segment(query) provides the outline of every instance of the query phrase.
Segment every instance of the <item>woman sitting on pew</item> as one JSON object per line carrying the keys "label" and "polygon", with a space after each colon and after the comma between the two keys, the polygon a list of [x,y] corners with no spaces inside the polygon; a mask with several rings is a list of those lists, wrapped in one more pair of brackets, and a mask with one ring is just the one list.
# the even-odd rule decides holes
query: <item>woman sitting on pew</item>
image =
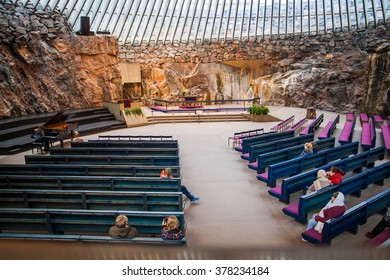
{"label": "woman sitting on pew", "polygon": [[[184,185],[181,185],[181,190],[184,195],[189,199],[191,203],[194,203],[198,201],[199,199],[199,197],[194,197],[188,190]],[[170,179],[174,178],[172,174],[172,172],[171,168],[165,168],[165,169],[161,171],[160,176],[161,179]]]}
{"label": "woman sitting on pew", "polygon": [[317,178],[310,187],[309,186],[305,194],[308,194],[312,192],[320,190],[320,189],[329,185],[330,185],[330,181],[327,177],[327,174],[325,170],[321,169],[317,171]]}
{"label": "woman sitting on pew", "polygon": [[139,236],[139,234],[136,228],[129,225],[128,222],[128,218],[124,215],[120,215],[116,218],[115,222],[115,226],[112,226],[109,231],[109,236],[113,238],[131,238]]}
{"label": "woman sitting on pew", "polygon": [[184,232],[180,229],[179,224],[179,222],[176,216],[170,216],[165,218],[164,217],[162,224],[163,228],[161,234],[162,239],[167,240],[180,240],[184,238],[185,237]]}
{"label": "woman sitting on pew", "polygon": [[313,154],[313,147],[311,143],[305,143],[304,146],[304,150],[301,152],[300,157],[305,157],[305,156]]}
{"label": "woman sitting on pew", "polygon": [[84,139],[80,137],[80,135],[78,131],[74,131],[74,137],[72,141],[77,142],[84,142]]}
{"label": "woman sitting on pew", "polygon": [[330,181],[332,185],[336,185],[340,184],[343,179],[344,172],[343,170],[338,168],[334,166],[332,166],[329,171],[328,173],[327,171],[327,176]]}
{"label": "woman sitting on pew", "polygon": [[[312,219],[309,220],[308,223],[306,230],[308,230],[312,228],[315,228],[318,232],[322,233],[322,229],[323,223],[332,218],[335,218],[340,216],[343,215],[346,210],[346,207],[344,203],[344,197],[343,193],[339,192],[335,192],[330,200],[321,211],[317,215],[317,213],[312,216]],[[302,241],[306,242],[308,241],[302,238]]]}

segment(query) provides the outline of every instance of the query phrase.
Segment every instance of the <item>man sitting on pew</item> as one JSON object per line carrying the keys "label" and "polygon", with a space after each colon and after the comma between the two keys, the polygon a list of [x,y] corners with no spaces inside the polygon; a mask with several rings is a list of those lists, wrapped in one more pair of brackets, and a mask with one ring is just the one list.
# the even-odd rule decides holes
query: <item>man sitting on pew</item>
{"label": "man sitting on pew", "polygon": [[[189,199],[191,203],[196,203],[199,199],[199,197],[194,197],[188,190],[184,185],[181,185],[181,190],[184,195]],[[171,168],[165,168],[165,169],[161,171],[160,176],[161,179],[172,179],[173,177]]]}

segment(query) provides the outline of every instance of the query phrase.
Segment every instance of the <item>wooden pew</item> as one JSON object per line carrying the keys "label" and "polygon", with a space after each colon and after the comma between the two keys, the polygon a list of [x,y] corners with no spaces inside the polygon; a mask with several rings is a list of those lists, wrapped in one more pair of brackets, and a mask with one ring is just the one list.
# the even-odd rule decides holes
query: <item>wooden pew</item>
{"label": "wooden pew", "polygon": [[359,142],[355,142],[348,144],[344,145],[318,152],[309,156],[296,158],[279,163],[275,164],[269,166],[267,173],[262,173],[257,175],[257,178],[261,181],[265,182],[269,186],[274,187],[277,179],[282,177],[294,175],[300,173],[305,170],[315,167],[321,166],[335,160],[347,157],[352,154],[357,154]]}
{"label": "wooden pew", "polygon": [[302,237],[308,241],[315,244],[324,244],[329,245],[331,244],[331,240],[346,231],[357,234],[359,225],[365,224],[370,216],[377,212],[382,211],[387,207],[390,206],[390,189],[386,189],[388,190],[383,191],[375,196],[364,201],[347,210],[341,217],[331,219],[324,223],[322,234],[319,233],[313,229],[309,229],[302,233]]}
{"label": "wooden pew", "polygon": [[[248,165],[248,167],[256,170],[258,174],[265,172],[266,168],[271,165],[298,157],[304,148],[303,145],[299,145],[279,150],[272,152],[259,155],[256,163],[252,163]],[[317,143],[317,152],[323,151],[334,147],[335,143],[335,139],[334,137],[326,139],[314,141]]]}
{"label": "wooden pew", "polygon": [[324,114],[321,114],[318,118],[312,121],[305,129],[301,131],[300,135],[311,134],[309,133],[314,133],[315,130],[319,128],[322,122],[323,122]]}
{"label": "wooden pew", "polygon": [[306,117],[296,123],[291,127],[286,130],[293,130],[295,135],[295,136],[299,135],[302,130],[303,130],[305,125],[307,124],[308,120]]}
{"label": "wooden pew", "polygon": [[287,131],[283,132],[272,132],[258,136],[243,139],[241,145],[235,147],[235,150],[240,152],[245,153],[249,152],[249,147],[253,145],[260,144],[272,141],[294,137],[294,131]]}
{"label": "wooden pew", "polygon": [[179,156],[121,156],[87,155],[52,155],[48,156],[30,155],[25,155],[25,162],[28,164],[77,164],[100,165],[137,165],[160,166],[179,166]]}
{"label": "wooden pew", "polygon": [[76,147],[72,148],[50,148],[50,155],[107,155],[130,156],[179,156],[179,148],[117,148],[85,147],[87,148],[81,147]]}
{"label": "wooden pew", "polygon": [[[343,180],[339,185],[333,185],[320,189],[320,190],[300,197],[298,202],[289,205],[283,209],[284,214],[294,218],[296,221],[300,221],[306,224],[308,212],[309,212],[322,207],[329,201],[335,191],[339,191],[346,195],[351,194],[360,197],[361,191],[367,188],[372,183],[380,183],[386,178],[390,177],[390,162],[388,162],[356,175]],[[388,169],[388,172],[383,172]]]}
{"label": "wooden pew", "polygon": [[90,176],[39,176],[31,175],[27,176],[23,175],[0,175],[0,188],[17,189],[24,189],[59,190],[110,191],[141,191],[164,192],[181,192],[181,178],[176,178],[168,180],[163,180],[159,178],[139,177],[112,177]]}
{"label": "wooden pew", "polygon": [[325,139],[330,137],[333,133],[336,128],[336,127],[339,122],[340,115],[336,115],[338,116],[332,121],[329,121],[327,125],[321,132],[318,137],[318,139]]}
{"label": "wooden pew", "polygon": [[381,125],[383,125],[384,121],[382,117],[378,115],[374,115],[373,117],[373,121],[374,121],[376,127],[380,128]]}
{"label": "wooden pew", "polygon": [[[111,165],[86,165],[64,164],[0,164],[0,175],[55,175],[62,176],[60,175],[69,176],[107,176],[111,177],[115,176],[130,177],[159,177],[163,167],[159,166],[145,166]],[[174,177],[181,177],[180,172],[180,166],[169,166],[171,169]]]}
{"label": "wooden pew", "polygon": [[309,135],[298,136],[280,140],[273,141],[266,143],[261,144],[253,145],[249,147],[249,152],[241,155],[241,158],[245,160],[250,160],[248,161],[252,162],[256,161],[258,156],[262,154],[294,146],[308,142],[314,140],[314,134],[307,134]]}
{"label": "wooden pew", "polygon": [[75,209],[104,210],[148,211],[166,211],[179,212],[183,211],[183,201],[181,192],[134,192],[112,191],[86,191],[42,190],[20,189],[16,190],[0,189],[0,205],[4,208],[42,208]]}
{"label": "wooden pew", "polygon": [[376,132],[374,124],[372,119],[367,123],[363,123],[362,127],[361,140],[361,146],[364,152],[376,146]]}
{"label": "wooden pew", "polygon": [[228,138],[228,146],[230,146],[230,140],[234,141],[233,142],[233,149],[239,144],[241,143],[243,139],[260,135],[264,133],[264,129],[262,128],[260,129],[250,130],[238,132],[234,133],[234,135]]}
{"label": "wooden pew", "polygon": [[270,129],[270,131],[274,131],[279,132],[285,131],[292,126],[294,122],[295,116],[292,116],[285,120],[284,120]]}
{"label": "wooden pew", "polygon": [[336,161],[326,165],[285,179],[284,178],[281,185],[271,189],[268,191],[270,195],[276,197],[282,202],[289,203],[291,194],[302,190],[306,187],[311,185],[313,181],[317,179],[317,173],[319,169],[329,170],[333,166],[343,169],[345,173],[352,171],[357,172],[361,172],[363,167],[367,167],[372,168],[376,160],[383,160],[385,155],[385,150],[383,146],[346,158],[346,159]]}
{"label": "wooden pew", "polygon": [[[186,226],[183,212],[156,212],[134,211],[96,210],[74,210],[54,209],[0,208],[0,233],[0,238],[14,238],[33,239],[56,240],[79,241],[114,242],[139,243],[152,243],[185,244],[187,239],[171,241],[162,241],[160,236],[161,230],[161,225],[163,218],[172,215],[176,216],[179,220],[180,225],[184,231]],[[121,214],[126,215],[131,225],[136,227],[142,237],[139,238],[114,239],[107,236],[110,227],[114,225],[116,217]],[[150,237],[143,240],[146,237]]]}
{"label": "wooden pew", "polygon": [[360,117],[361,126],[363,126],[364,123],[368,123],[369,122],[369,118],[367,114],[363,113],[362,113],[359,115]]}
{"label": "wooden pew", "polygon": [[382,134],[383,140],[384,143],[389,156],[390,156],[390,124],[383,124],[381,127]]}
{"label": "wooden pew", "polygon": [[98,140],[112,140],[125,141],[140,140],[138,141],[145,140],[157,141],[168,140],[173,140],[173,136],[153,135],[99,135],[98,138]]}
{"label": "wooden pew", "polygon": [[[343,129],[340,135],[339,140],[338,142],[341,144],[345,144],[353,142],[352,141],[353,135],[356,122],[356,120],[354,116],[353,115],[353,119],[349,121],[347,120],[344,125]],[[351,119],[351,116],[350,117]]]}
{"label": "wooden pew", "polygon": [[110,147],[125,148],[178,148],[178,140],[163,140],[159,141],[151,140],[132,140],[128,141],[118,140],[90,140],[87,142],[77,142],[71,141],[71,148],[77,147],[81,147],[85,148],[96,147],[106,148]]}

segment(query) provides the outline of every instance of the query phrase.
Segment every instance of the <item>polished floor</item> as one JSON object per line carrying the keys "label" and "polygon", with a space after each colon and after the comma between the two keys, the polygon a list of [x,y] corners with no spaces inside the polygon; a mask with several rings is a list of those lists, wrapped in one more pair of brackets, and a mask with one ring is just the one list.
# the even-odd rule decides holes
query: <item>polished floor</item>
{"label": "polished floor", "polygon": [[[226,259],[246,258],[251,259],[390,259],[390,249],[369,249],[366,245],[368,240],[365,236],[366,232],[372,229],[381,218],[379,214],[369,218],[368,222],[361,226],[357,235],[345,233],[334,239],[331,247],[321,248],[301,241],[301,233],[306,229],[304,225],[283,214],[282,209],[285,205],[269,195],[267,186],[255,178],[257,173],[247,167],[247,162],[240,158],[240,154],[228,146],[228,137],[239,131],[262,128],[267,132],[276,122],[259,123],[242,122],[156,124],[112,131],[104,134],[119,135],[171,135],[179,141],[182,181],[201,201],[197,204],[186,203],[185,212],[187,223],[187,246],[178,247],[170,246],[142,246],[92,243],[86,244],[59,242],[0,240],[0,259]],[[270,107],[270,114],[282,120],[294,115],[296,122],[306,116],[306,109],[286,107]],[[373,185],[364,190],[360,198],[346,196],[346,205],[350,207],[370,196],[390,187],[390,180],[386,179],[384,186]],[[23,155],[32,153],[28,151],[20,154],[2,157],[0,163],[24,163]],[[317,110],[317,116],[324,112],[324,121],[321,128],[336,117],[337,113]],[[345,121],[345,115],[341,115],[339,124],[333,136],[338,137]],[[357,121],[353,140],[359,140],[361,127]],[[377,129],[377,146],[382,145],[381,132]],[[97,139],[97,134],[84,137],[86,139]],[[292,201],[297,200],[299,193],[292,197]]]}

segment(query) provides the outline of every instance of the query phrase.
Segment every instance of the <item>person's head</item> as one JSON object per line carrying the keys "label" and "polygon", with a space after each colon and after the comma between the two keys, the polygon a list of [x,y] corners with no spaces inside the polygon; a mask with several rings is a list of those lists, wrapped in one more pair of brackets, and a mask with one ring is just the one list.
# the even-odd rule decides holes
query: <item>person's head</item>
{"label": "person's head", "polygon": [[326,171],[322,169],[318,170],[317,174],[317,178],[325,178],[326,176]]}
{"label": "person's head", "polygon": [[171,168],[165,168],[165,170],[164,170],[167,175],[168,176],[172,176],[172,172]]}
{"label": "person's head", "polygon": [[77,137],[75,138],[80,137],[80,135],[78,131],[74,131],[74,137]]}
{"label": "person's head", "polygon": [[317,148],[317,143],[315,141],[311,141],[310,144],[311,144],[313,149]]}
{"label": "person's head", "polygon": [[334,192],[332,196],[331,201],[334,205],[340,205],[338,206],[344,205],[344,197],[343,193],[339,192]]}
{"label": "person's head", "polygon": [[342,176],[344,173],[344,171],[343,170],[338,168],[334,166],[331,167],[329,173],[330,171],[331,175],[338,173],[340,173]]}
{"label": "person's head", "polygon": [[167,219],[166,223],[166,227],[168,231],[175,229],[179,227],[179,222],[176,216],[169,216]]}
{"label": "person's head", "polygon": [[128,224],[128,218],[124,215],[120,215],[116,218],[115,225],[115,226],[119,228],[123,228],[127,226]]}
{"label": "person's head", "polygon": [[312,150],[313,148],[311,143],[305,143],[304,145],[304,149],[307,150]]}

